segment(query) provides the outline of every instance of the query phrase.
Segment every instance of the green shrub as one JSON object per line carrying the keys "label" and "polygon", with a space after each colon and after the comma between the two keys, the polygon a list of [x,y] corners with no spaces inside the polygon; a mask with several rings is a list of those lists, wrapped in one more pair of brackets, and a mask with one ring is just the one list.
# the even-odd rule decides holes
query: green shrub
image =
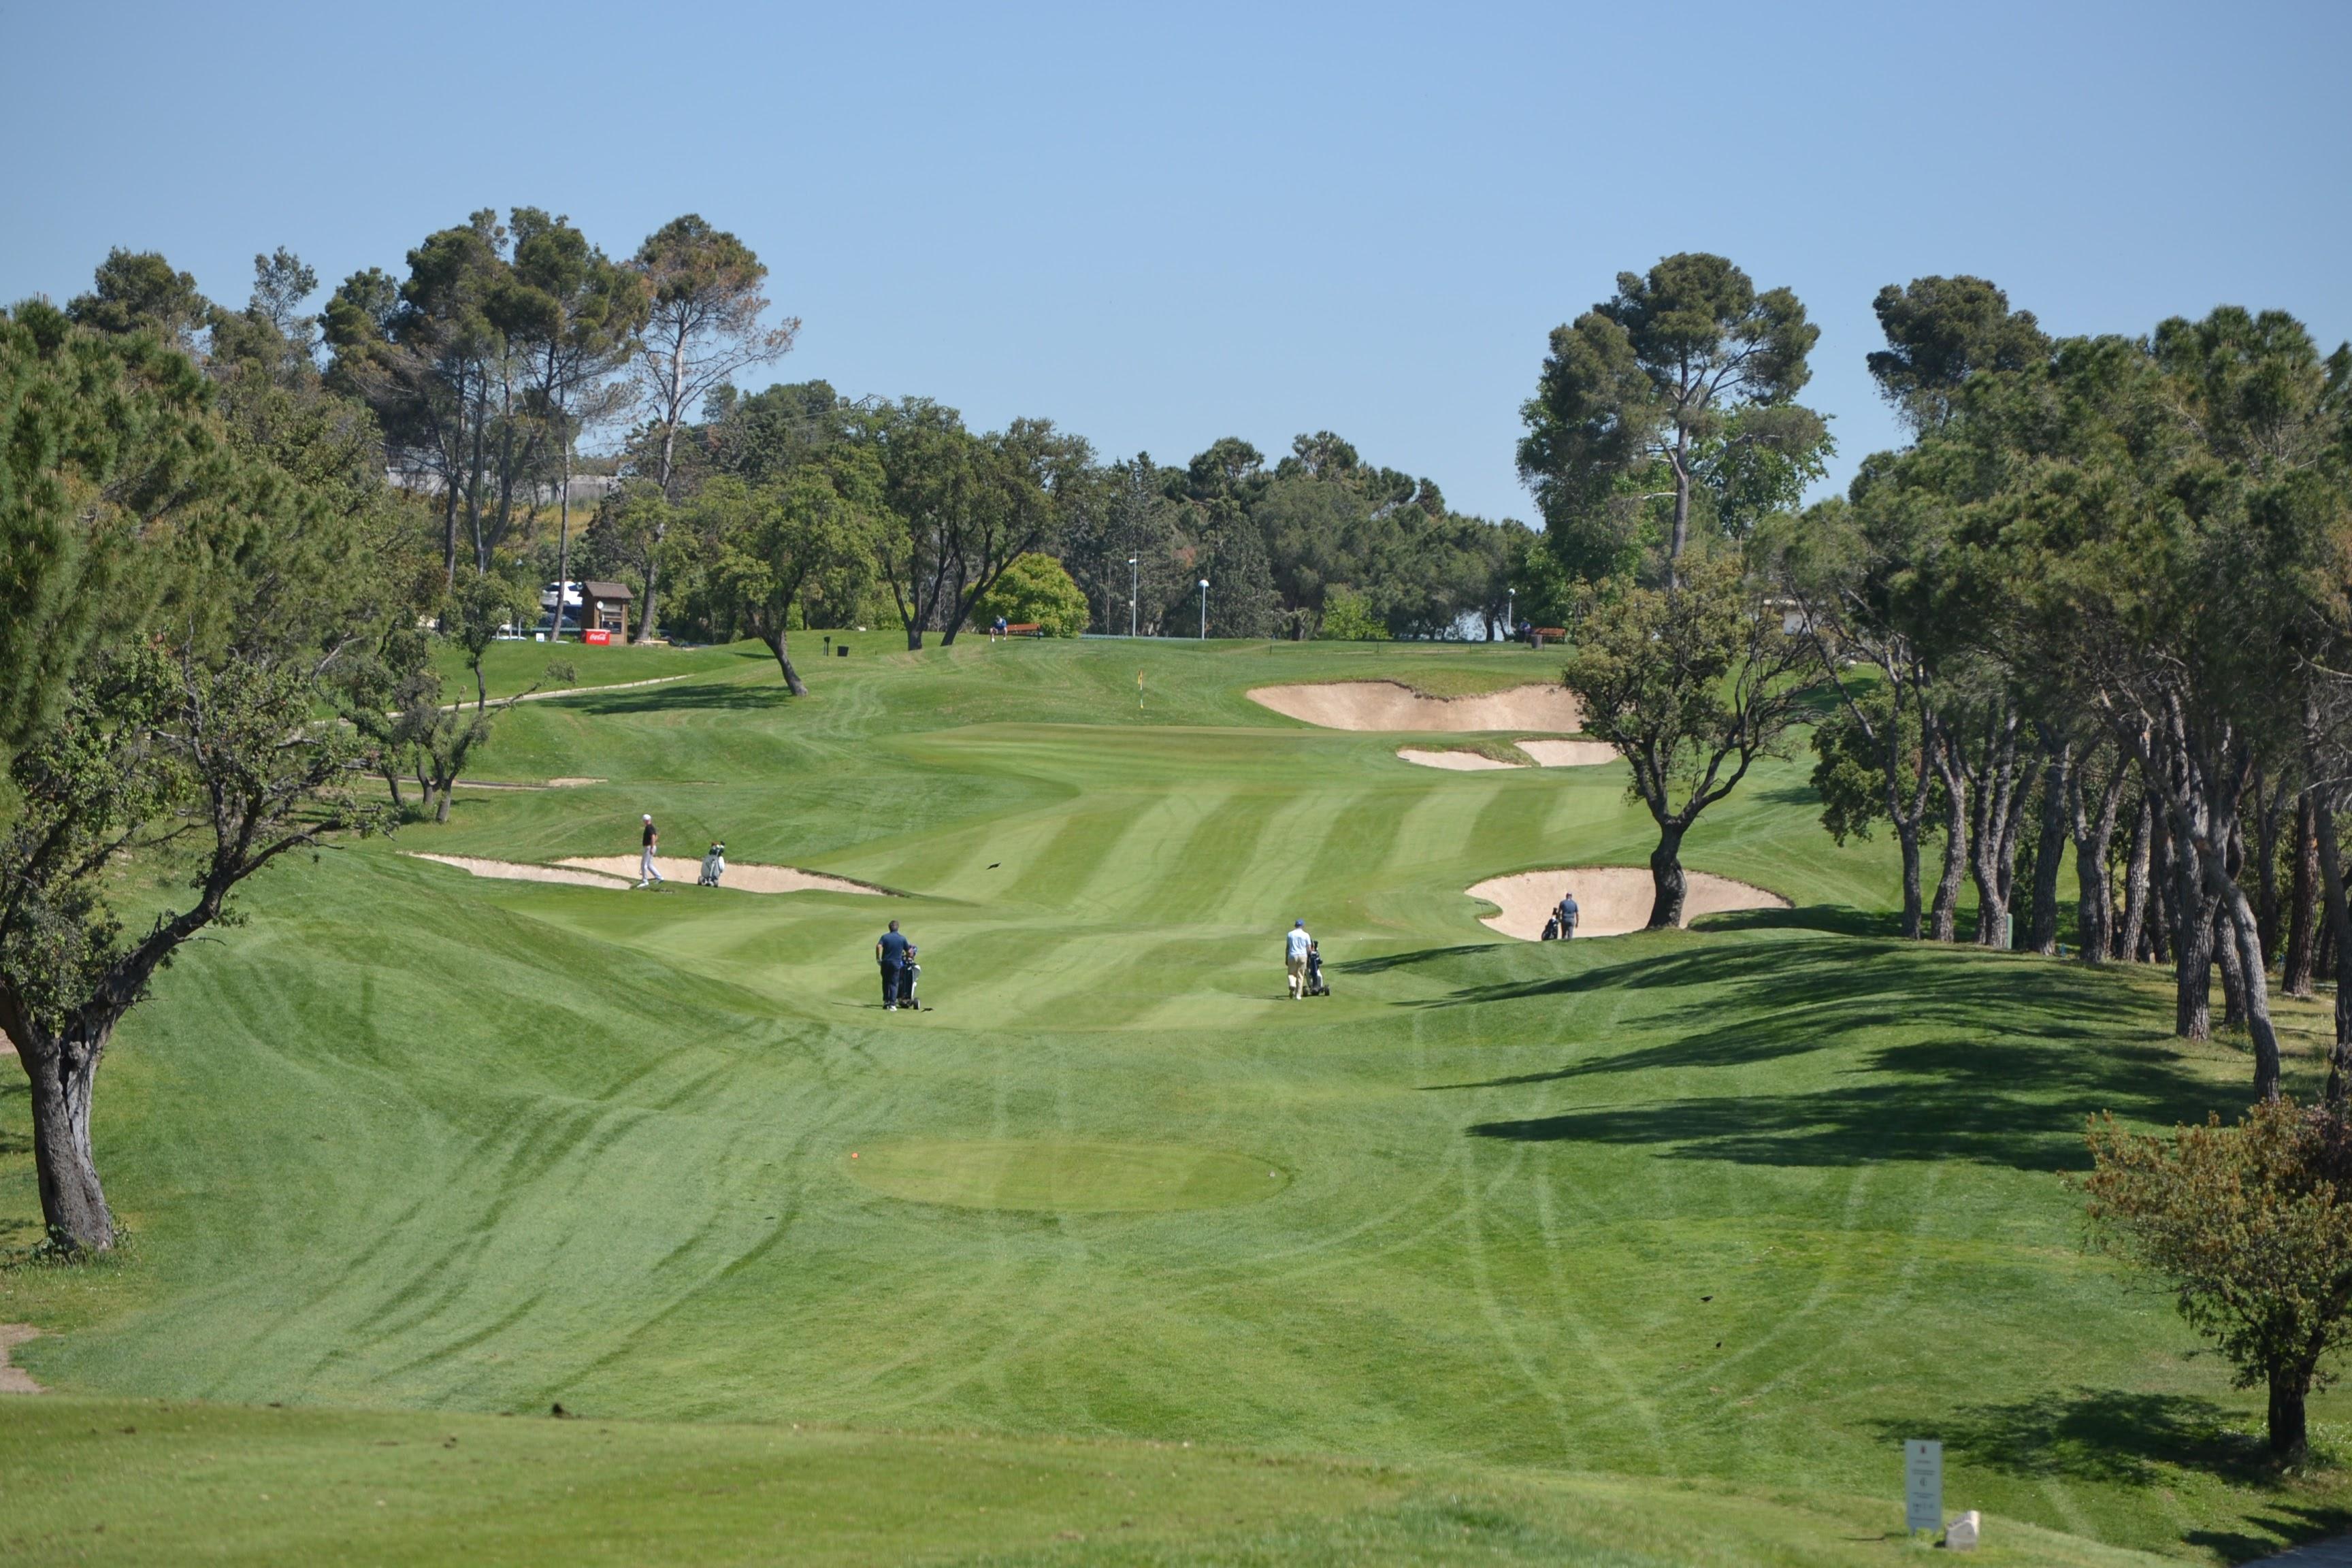
{"label": "green shrub", "polygon": [[1322,640],[1388,640],[1390,634],[1384,623],[1372,610],[1368,595],[1348,587],[1334,585],[1326,592],[1322,617],[1317,635]]}
{"label": "green shrub", "polygon": [[1056,558],[1034,552],[1017,557],[976,604],[973,616],[983,627],[1001,616],[1010,624],[1035,623],[1045,637],[1076,637],[1085,630],[1090,616],[1085,595]]}

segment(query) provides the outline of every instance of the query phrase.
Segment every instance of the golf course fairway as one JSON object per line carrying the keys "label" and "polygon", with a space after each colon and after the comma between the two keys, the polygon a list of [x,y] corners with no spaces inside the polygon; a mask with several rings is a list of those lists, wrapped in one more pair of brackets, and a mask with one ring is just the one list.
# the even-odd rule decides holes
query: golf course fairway
{"label": "golf course fairway", "polygon": [[[42,1261],[22,1076],[0,1072],[1,1318],[43,1331],[10,1353],[49,1393],[0,1396],[0,1560],[100,1562],[1891,1563],[1902,1554],[1901,1439],[1944,1442],[1946,1512],[1983,1510],[1988,1563],[2233,1562],[2352,1525],[2352,1401],[2315,1401],[2315,1462],[2283,1478],[2260,1464],[2261,1408],[2147,1284],[2086,1246],[2074,1172],[2090,1113],[2159,1126],[2242,1108],[2252,1076],[2242,1040],[2172,1041],[2168,974],[1897,941],[1892,847],[1828,838],[1801,756],[1764,764],[1691,833],[1685,863],[1790,900],[1670,931],[1534,944],[1486,930],[1474,883],[1553,866],[1643,866],[1655,836],[1616,765],[1446,772],[1398,760],[1412,735],[1317,728],[1250,700],[1254,687],[1385,679],[1445,698],[1557,679],[1558,655],[1512,647],[1015,641],[904,652],[902,637],[849,634],[790,700],[765,649],[578,650],[583,691],[516,707],[482,755],[479,782],[551,787],[459,790],[453,817],[273,869],[251,888],[248,923],[189,949],[126,1025],[98,1083],[97,1153],[130,1243],[94,1266]],[[731,859],[847,877],[890,894],[610,888],[481,878],[417,854],[538,864],[634,853],[641,812],[677,857],[724,837]],[[883,1012],[871,952],[893,916],[920,947],[923,1011]],[[1297,918],[1321,941],[1334,995],[1286,1000],[1279,942]],[[2292,1093],[2315,1085],[2326,1002],[2281,1004]],[[520,689],[545,658],[499,647],[493,689]]]}

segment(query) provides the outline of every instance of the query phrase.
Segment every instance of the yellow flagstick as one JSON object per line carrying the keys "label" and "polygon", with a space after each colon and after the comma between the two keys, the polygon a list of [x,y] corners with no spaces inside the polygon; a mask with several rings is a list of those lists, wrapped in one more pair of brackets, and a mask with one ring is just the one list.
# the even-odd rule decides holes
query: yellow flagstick
{"label": "yellow flagstick", "polygon": [[1144,671],[1139,669],[1138,675],[1139,710],[1142,710],[1144,704]]}

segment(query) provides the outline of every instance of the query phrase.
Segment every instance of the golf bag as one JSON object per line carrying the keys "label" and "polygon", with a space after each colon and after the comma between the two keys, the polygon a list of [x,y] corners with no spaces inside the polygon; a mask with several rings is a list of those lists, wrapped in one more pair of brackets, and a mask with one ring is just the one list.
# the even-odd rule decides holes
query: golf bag
{"label": "golf bag", "polygon": [[920,1010],[917,998],[917,988],[921,967],[915,960],[916,949],[910,945],[908,951],[908,958],[902,969],[898,997],[898,1006]]}
{"label": "golf bag", "polygon": [[1309,996],[1327,996],[1332,994],[1325,980],[1322,963],[1318,952],[1310,951],[1307,962],[1303,994]]}
{"label": "golf bag", "polygon": [[1546,922],[1540,940],[1549,942],[1560,939],[1562,933],[1558,917],[1554,916]]}

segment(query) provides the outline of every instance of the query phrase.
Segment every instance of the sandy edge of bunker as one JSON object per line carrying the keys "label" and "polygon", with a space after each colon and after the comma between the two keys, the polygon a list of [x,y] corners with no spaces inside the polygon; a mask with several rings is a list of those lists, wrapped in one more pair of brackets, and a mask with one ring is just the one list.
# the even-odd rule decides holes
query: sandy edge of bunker
{"label": "sandy edge of bunker", "polygon": [[[409,851],[409,858],[446,865],[488,879],[626,889],[634,886],[640,861],[636,856],[569,858],[551,865],[512,862],[479,858]],[[723,889],[765,894],[815,890],[892,897],[889,889],[840,877],[786,867],[730,862],[721,883]],[[693,884],[699,876],[701,861],[686,858],[656,857],[655,866],[666,880]]]}
{"label": "sandy edge of bunker", "polygon": [[1433,698],[1391,680],[1355,680],[1321,683],[1272,685],[1248,689],[1246,697],[1271,710],[1318,727],[1348,731],[1416,733],[1518,731],[1572,732],[1581,728],[1580,704],[1562,685],[1532,683],[1495,692],[1454,698]]}
{"label": "sandy edge of bunker", "polygon": [[[1465,890],[1467,897],[1496,905],[1499,912],[1481,918],[1481,923],[1503,934],[1528,941],[1538,940],[1551,911],[1564,893],[1573,891],[1580,908],[1578,939],[1629,934],[1645,928],[1654,898],[1654,883],[1648,868],[1622,867],[1572,867],[1519,873],[1486,879]],[[1741,910],[1791,908],[1790,900],[1767,889],[1710,874],[1687,870],[1684,924],[1699,916]]]}

